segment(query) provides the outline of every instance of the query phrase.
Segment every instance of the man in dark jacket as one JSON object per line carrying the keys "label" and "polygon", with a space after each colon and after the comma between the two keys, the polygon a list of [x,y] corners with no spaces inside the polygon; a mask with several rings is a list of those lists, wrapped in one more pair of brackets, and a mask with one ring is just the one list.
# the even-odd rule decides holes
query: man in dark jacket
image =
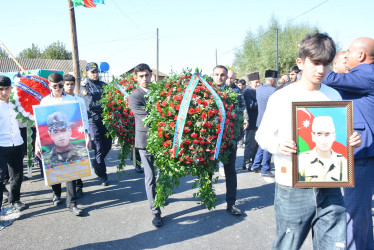
{"label": "man in dark jacket", "polygon": [[156,183],[156,176],[155,169],[153,163],[153,157],[146,149],[148,136],[147,133],[150,127],[144,126],[143,121],[148,115],[147,111],[145,111],[146,101],[145,95],[149,92],[149,87],[151,80],[152,72],[150,68],[147,64],[140,64],[135,67],[134,72],[135,78],[139,84],[139,88],[132,93],[129,98],[129,105],[135,117],[135,148],[139,149],[140,156],[142,165],[144,168],[146,193],[149,204],[151,211],[154,216],[152,223],[154,226],[159,227],[162,225],[161,214],[160,208],[154,206],[155,193]]}
{"label": "man in dark jacket", "polygon": [[344,188],[344,199],[347,211],[347,245],[348,249],[374,249],[372,215],[371,209],[374,186],[374,108],[374,39],[368,38],[357,38],[349,47],[347,51],[347,67],[350,73],[344,73],[340,74],[330,71],[322,82],[338,91],[342,96],[343,100],[353,100],[353,128],[361,135],[362,143],[360,147],[354,149],[354,168],[355,188]]}
{"label": "man in dark jacket", "polygon": [[258,113],[258,107],[256,97],[256,90],[259,85],[259,72],[255,72],[247,75],[249,83],[249,88],[246,89],[243,94],[245,103],[244,118],[245,140],[244,144],[245,144],[244,157],[242,169],[246,170],[247,166],[249,171],[253,161],[258,147],[257,143],[255,139],[255,134],[257,130],[256,124]]}

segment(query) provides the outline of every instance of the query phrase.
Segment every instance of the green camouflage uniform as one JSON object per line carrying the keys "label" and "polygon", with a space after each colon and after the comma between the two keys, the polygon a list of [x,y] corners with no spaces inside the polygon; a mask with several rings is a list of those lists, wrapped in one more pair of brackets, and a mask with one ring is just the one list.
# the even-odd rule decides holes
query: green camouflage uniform
{"label": "green camouflage uniform", "polygon": [[56,152],[56,149],[54,145],[53,147],[50,151],[43,154],[43,158],[45,166],[51,166],[59,163],[63,163],[75,161],[88,157],[87,151],[85,147],[80,146],[76,145],[72,145],[70,144],[71,147],[68,153],[66,160],[64,160],[60,154]]}

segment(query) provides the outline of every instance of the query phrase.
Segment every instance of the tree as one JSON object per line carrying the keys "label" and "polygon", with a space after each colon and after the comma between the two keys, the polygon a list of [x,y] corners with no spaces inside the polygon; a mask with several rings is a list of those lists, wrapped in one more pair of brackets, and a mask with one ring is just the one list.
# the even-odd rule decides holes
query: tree
{"label": "tree", "polygon": [[236,51],[233,65],[239,76],[244,76],[249,73],[260,71],[260,76],[264,76],[265,70],[269,69],[276,70],[276,31],[278,28],[278,36],[279,60],[278,58],[279,75],[287,74],[290,67],[296,65],[296,59],[298,56],[299,44],[306,34],[318,31],[317,27],[315,27],[305,24],[297,24],[299,25],[287,24],[283,27],[274,16],[272,17],[267,28],[260,27],[256,33],[249,31],[244,40],[243,46]]}
{"label": "tree", "polygon": [[4,50],[1,48],[0,49],[0,58],[4,57],[8,57],[8,53]]}
{"label": "tree", "polygon": [[31,48],[27,48],[21,51],[18,56],[20,58],[39,58],[41,57],[41,53],[40,48],[35,44],[33,42]]}
{"label": "tree", "polygon": [[59,41],[57,41],[47,46],[43,53],[42,52],[41,58],[46,59],[55,59],[68,60],[72,59],[72,53],[66,50],[65,45],[65,44]]}

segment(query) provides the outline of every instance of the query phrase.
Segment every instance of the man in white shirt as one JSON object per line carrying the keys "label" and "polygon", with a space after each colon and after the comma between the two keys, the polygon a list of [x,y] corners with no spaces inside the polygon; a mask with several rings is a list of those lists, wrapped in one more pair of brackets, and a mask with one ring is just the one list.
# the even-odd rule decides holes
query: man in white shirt
{"label": "man in white shirt", "polygon": [[23,155],[22,148],[23,140],[21,136],[18,122],[16,119],[17,114],[14,109],[15,105],[9,101],[9,98],[11,90],[11,80],[5,76],[0,76],[0,153],[0,214],[2,205],[4,184],[3,181],[8,169],[9,169],[10,183],[10,190],[9,201],[15,209],[22,211],[28,207],[20,201],[20,191],[23,178]]}
{"label": "man in white shirt", "polygon": [[[329,66],[336,53],[335,45],[332,39],[325,34],[317,33],[312,35],[308,35],[300,42],[299,57],[296,61],[298,66],[303,72],[301,80],[274,93],[269,99],[263,119],[256,135],[256,139],[261,147],[272,153],[274,157],[276,184],[274,204],[276,220],[276,239],[273,245],[273,249],[300,249],[311,228],[313,232],[313,249],[346,249],[346,220],[345,207],[340,188],[292,188],[292,166],[291,155],[296,153],[296,144],[292,139],[292,102],[301,101],[340,101],[341,97],[337,91],[321,83],[329,70]],[[349,138],[350,146],[358,147],[361,142],[360,136],[355,132]]]}
{"label": "man in white shirt", "polygon": [[[69,95],[73,96],[80,104],[82,115],[83,122],[86,130],[89,131],[89,127],[87,111],[86,105],[84,100],[80,97],[74,93],[75,85],[75,78],[73,75],[67,74],[63,76],[64,82],[64,92]],[[78,179],[76,183],[76,196],[78,200],[82,195],[83,197],[83,183],[81,179]],[[87,143],[91,144],[90,138]],[[89,139],[89,134],[87,131],[87,135]],[[91,146],[90,144],[89,149]]]}
{"label": "man in white shirt", "polygon": [[[49,86],[51,90],[51,94],[43,98],[40,104],[41,105],[56,104],[64,102],[75,102],[77,101],[74,97],[63,92],[64,83],[62,75],[58,73],[52,73],[48,78],[49,82]],[[66,204],[72,214],[78,216],[82,215],[82,210],[76,206],[76,180],[72,181],[66,181],[66,189],[67,193],[66,198]],[[59,184],[52,185],[53,195],[53,200],[52,198],[53,205],[57,206],[61,204],[61,183]],[[82,112],[83,123],[85,130],[86,138],[86,147],[90,150],[90,138],[88,132],[88,124],[87,119],[84,118],[84,112]],[[41,151],[40,144],[36,142],[35,153],[41,159]],[[82,110],[82,104],[81,107]]]}

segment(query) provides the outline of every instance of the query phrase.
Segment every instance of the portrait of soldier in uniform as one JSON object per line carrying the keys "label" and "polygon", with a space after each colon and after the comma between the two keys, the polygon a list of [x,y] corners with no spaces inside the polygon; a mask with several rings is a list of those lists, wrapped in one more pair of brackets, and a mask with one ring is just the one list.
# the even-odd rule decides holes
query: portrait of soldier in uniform
{"label": "portrait of soldier in uniform", "polygon": [[332,150],[332,146],[336,138],[334,122],[331,116],[318,116],[313,119],[312,130],[312,141],[317,145],[311,150],[299,154],[299,181],[303,182],[323,182],[340,181],[342,182],[347,181],[347,159],[341,154],[337,153]]}
{"label": "portrait of soldier in uniform", "polygon": [[50,151],[43,153],[43,158],[45,166],[51,166],[60,163],[65,163],[79,160],[83,158],[87,158],[87,152],[85,147],[77,144],[71,144],[70,140],[71,140],[72,131],[71,126],[72,124],[69,120],[66,114],[59,112],[54,112],[47,116],[47,121],[48,133],[50,137],[54,143]]}

